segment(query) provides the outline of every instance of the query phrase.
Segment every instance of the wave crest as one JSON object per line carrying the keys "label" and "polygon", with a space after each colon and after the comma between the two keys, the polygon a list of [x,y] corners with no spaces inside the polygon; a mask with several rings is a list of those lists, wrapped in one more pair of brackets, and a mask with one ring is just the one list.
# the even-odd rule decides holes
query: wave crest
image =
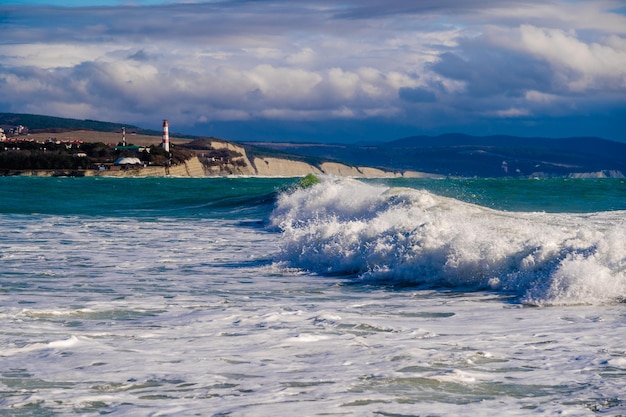
{"label": "wave crest", "polygon": [[320,184],[280,195],[271,220],[282,232],[280,260],[291,266],[322,274],[355,275],[365,280],[387,284],[408,284],[477,289],[490,289],[518,294],[523,303],[543,305],[550,304],[593,304],[626,300],[626,229],[624,212],[577,214],[524,213],[499,211],[436,195],[424,190],[394,188],[338,178],[325,178]]}

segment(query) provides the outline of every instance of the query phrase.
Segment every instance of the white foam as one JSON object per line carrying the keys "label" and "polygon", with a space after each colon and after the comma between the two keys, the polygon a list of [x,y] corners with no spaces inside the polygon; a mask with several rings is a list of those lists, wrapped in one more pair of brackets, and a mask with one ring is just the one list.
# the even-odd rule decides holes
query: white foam
{"label": "white foam", "polygon": [[288,342],[305,343],[311,343],[323,341],[324,341],[330,338],[327,336],[318,335],[310,334],[298,334],[298,335],[291,337],[287,339]]}
{"label": "white foam", "polygon": [[281,229],[283,234],[281,259],[291,266],[326,274],[354,274],[366,279],[392,283],[407,283],[490,289],[518,293],[528,304],[575,304],[612,302],[626,298],[626,216],[624,212],[600,213],[591,215],[502,212],[435,195],[423,190],[403,189],[372,185],[353,180],[326,178],[321,184],[282,195],[272,218],[273,224]]}
{"label": "white foam", "polygon": [[57,350],[71,348],[76,346],[83,341],[72,334],[69,338],[42,343],[33,343],[22,347],[14,348],[4,348],[0,353],[0,357],[5,357],[37,351],[52,350]]}
{"label": "white foam", "polygon": [[48,343],[48,347],[57,349],[61,348],[65,348],[72,347],[78,344],[79,343],[79,339],[75,336],[71,336],[70,338],[62,340],[53,341]]}
{"label": "white foam", "polygon": [[[330,268],[344,254],[328,252],[319,257],[324,266],[315,266],[305,238],[289,241],[308,227],[315,233],[314,212],[284,224],[295,231],[281,234],[226,223],[192,219],[143,221],[103,217],[101,222],[90,217],[2,216],[2,236],[15,229],[34,232],[2,242],[0,358],[1,405],[8,413],[69,414],[282,416],[295,414],[368,415],[453,415],[492,416],[495,410],[504,415],[557,415],[626,414],[623,394],[625,330],[623,305],[526,307],[494,292],[388,287],[376,284],[393,280],[409,282],[421,271],[417,251],[432,255],[421,280],[450,258],[450,266],[431,282],[464,283],[454,273],[464,265],[504,257],[514,266],[504,272],[491,267],[482,279],[468,280],[474,288],[489,284],[501,292],[519,277],[521,295],[527,294],[543,268],[553,276],[569,254],[573,262],[589,261],[591,268],[606,267],[612,277],[623,270],[622,214],[578,216],[504,213],[464,205],[423,192],[378,189],[374,194],[356,182],[351,187],[358,204],[328,202],[320,207],[320,223],[334,215],[336,231],[319,239],[312,250],[325,250],[325,240],[354,239],[354,262],[365,285],[355,285],[343,278],[306,273],[299,268],[306,263],[315,271]],[[284,239],[281,256],[292,269],[268,264],[279,253],[278,239]],[[498,233],[513,241],[502,249],[488,243]],[[465,241],[474,242],[483,254],[472,258]],[[550,287],[538,281],[536,295],[545,297]],[[301,260],[284,249],[293,243],[293,250],[305,251]],[[534,237],[531,232],[544,229],[555,233],[547,237]],[[575,248],[556,261],[552,260],[565,247]],[[387,271],[363,261],[379,259]],[[469,217],[477,225],[474,231],[462,223]],[[513,242],[525,251],[511,256]],[[600,243],[588,251],[589,241]],[[307,211],[305,192],[302,210]]]}

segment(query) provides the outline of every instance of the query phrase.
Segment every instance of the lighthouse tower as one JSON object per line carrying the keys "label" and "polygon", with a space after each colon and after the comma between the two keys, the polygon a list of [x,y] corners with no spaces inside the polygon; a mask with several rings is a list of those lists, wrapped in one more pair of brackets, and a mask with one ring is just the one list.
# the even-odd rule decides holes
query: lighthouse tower
{"label": "lighthouse tower", "polygon": [[166,152],[170,152],[169,139],[169,129],[168,120],[163,120],[163,125],[162,142],[162,146]]}

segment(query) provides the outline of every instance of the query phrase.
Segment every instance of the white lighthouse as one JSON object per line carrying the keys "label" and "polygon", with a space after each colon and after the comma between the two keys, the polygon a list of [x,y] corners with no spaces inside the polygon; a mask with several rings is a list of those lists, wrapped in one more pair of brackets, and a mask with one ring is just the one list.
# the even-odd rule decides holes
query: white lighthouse
{"label": "white lighthouse", "polygon": [[166,152],[170,152],[169,139],[169,129],[168,120],[163,120],[163,125],[162,142],[162,146]]}

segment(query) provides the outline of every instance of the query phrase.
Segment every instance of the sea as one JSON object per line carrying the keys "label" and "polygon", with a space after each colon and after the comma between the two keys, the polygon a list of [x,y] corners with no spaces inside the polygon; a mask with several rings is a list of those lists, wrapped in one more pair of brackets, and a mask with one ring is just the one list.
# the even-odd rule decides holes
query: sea
{"label": "sea", "polygon": [[415,416],[626,416],[626,181],[622,179],[354,179],[322,176],[317,184],[303,188],[298,178],[210,178],[0,177],[0,416]]}

